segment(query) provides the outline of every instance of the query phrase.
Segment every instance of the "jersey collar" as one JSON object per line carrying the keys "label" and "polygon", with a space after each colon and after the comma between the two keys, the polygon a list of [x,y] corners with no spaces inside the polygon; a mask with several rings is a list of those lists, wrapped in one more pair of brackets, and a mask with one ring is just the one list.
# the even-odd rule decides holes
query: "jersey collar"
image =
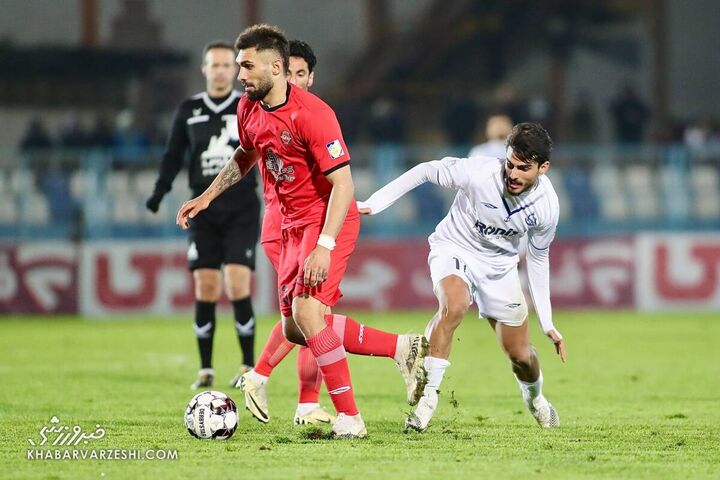
{"label": "jersey collar", "polygon": [[240,93],[236,90],[232,90],[229,96],[220,104],[216,104],[208,94],[207,92],[203,92],[202,99],[204,103],[212,112],[216,113],[220,113],[231,105],[235,99],[239,97]]}
{"label": "jersey collar", "polygon": [[264,111],[271,112],[278,110],[287,104],[290,98],[291,90],[291,83],[287,82],[286,98],[285,101],[275,106],[271,107],[265,105],[261,100],[260,104]]}

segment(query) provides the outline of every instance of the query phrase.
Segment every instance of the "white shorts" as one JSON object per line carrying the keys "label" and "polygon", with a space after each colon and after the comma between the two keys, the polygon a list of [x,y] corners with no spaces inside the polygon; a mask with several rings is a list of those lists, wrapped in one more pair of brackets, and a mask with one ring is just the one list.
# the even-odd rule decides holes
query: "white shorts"
{"label": "white shorts", "polygon": [[491,265],[486,261],[462,249],[449,245],[435,245],[431,247],[428,259],[434,291],[437,293],[437,289],[441,280],[451,275],[455,275],[461,278],[467,284],[471,299],[477,304],[480,318],[490,318],[509,326],[521,326],[528,314],[528,307],[521,286],[517,266],[499,267]]}

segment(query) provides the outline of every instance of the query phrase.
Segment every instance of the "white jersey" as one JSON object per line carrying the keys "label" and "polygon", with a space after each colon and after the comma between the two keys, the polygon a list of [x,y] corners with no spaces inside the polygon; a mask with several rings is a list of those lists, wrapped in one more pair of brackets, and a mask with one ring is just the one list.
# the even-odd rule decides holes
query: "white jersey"
{"label": "white jersey", "polygon": [[435,231],[429,238],[430,245],[441,243],[451,243],[482,257],[498,269],[509,269],[519,262],[518,250],[521,236],[528,235],[529,242],[538,249],[548,248],[555,234],[559,213],[558,199],[549,179],[542,174],[533,188],[517,196],[504,195],[504,169],[502,160],[488,157],[476,157],[471,159],[445,158],[435,163],[437,168],[437,181],[430,180],[441,186],[459,190],[448,214],[437,226]]}
{"label": "white jersey", "polygon": [[461,158],[446,157],[441,160],[428,162],[418,165],[376,192],[366,202],[358,202],[359,208],[369,208],[372,214],[377,214],[391,205],[404,194],[423,183],[428,182],[459,191],[447,215],[437,226],[429,241],[431,248],[451,245],[467,251],[501,274],[518,265],[519,260],[518,251],[521,237],[528,235],[527,265],[531,296],[542,328],[545,333],[553,328],[549,289],[549,247],[554,237],[559,217],[559,201],[550,181],[545,175],[539,176],[536,185],[519,195],[515,196],[504,193],[504,160],[489,157]]}

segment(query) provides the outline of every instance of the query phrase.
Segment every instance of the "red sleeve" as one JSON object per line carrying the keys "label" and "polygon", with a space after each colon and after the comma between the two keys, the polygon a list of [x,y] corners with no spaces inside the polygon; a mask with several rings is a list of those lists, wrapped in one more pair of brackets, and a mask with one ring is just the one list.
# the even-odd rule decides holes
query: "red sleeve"
{"label": "red sleeve", "polygon": [[334,112],[328,105],[322,105],[318,108],[313,110],[305,123],[305,135],[308,147],[323,174],[327,175],[339,168],[348,164],[350,160],[349,152],[342,135],[342,132]]}
{"label": "red sleeve", "polygon": [[243,95],[238,103],[236,114],[239,138],[239,145],[246,153],[255,150],[244,128],[245,120],[245,116],[249,110],[249,104],[245,95]]}

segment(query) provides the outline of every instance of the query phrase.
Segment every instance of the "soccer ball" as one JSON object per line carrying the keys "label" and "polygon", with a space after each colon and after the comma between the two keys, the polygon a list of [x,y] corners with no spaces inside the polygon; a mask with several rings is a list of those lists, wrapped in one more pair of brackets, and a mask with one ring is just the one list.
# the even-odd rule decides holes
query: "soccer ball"
{"label": "soccer ball", "polygon": [[238,418],[237,409],[234,401],[224,393],[217,391],[204,391],[194,396],[190,401],[185,411],[184,420],[189,432],[194,438],[223,440],[231,437],[237,428]]}

